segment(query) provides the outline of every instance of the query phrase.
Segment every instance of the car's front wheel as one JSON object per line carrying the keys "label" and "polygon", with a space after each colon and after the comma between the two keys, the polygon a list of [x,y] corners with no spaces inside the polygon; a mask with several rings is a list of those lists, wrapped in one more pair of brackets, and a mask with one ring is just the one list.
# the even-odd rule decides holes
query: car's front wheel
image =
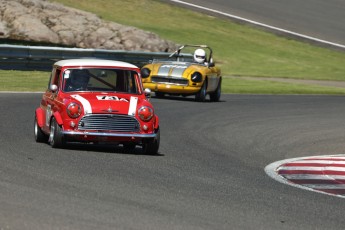
{"label": "car's front wheel", "polygon": [[205,80],[200,90],[195,96],[195,100],[199,102],[204,102],[206,98],[206,82]]}
{"label": "car's front wheel", "polygon": [[44,133],[43,132],[39,126],[38,125],[36,116],[35,115],[34,124],[34,133],[36,142],[47,142],[48,140],[48,136]]}
{"label": "car's front wheel", "polygon": [[159,147],[160,143],[160,130],[158,129],[156,134],[156,138],[152,141],[148,142],[144,142],[143,145],[143,153],[149,155],[156,155],[158,152]]}
{"label": "car's front wheel", "polygon": [[62,127],[56,122],[55,118],[52,118],[52,120],[50,126],[50,130],[49,141],[50,145],[54,148],[59,148],[63,147],[64,143],[62,131]]}

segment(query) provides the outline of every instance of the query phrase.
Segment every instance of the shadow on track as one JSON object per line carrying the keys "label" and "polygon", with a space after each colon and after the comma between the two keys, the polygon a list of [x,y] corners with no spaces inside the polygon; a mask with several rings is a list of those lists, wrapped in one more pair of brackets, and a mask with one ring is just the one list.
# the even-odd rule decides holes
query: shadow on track
{"label": "shadow on track", "polygon": [[162,96],[152,96],[152,98],[160,100],[165,100],[182,101],[188,102],[201,103],[213,103],[226,102],[225,100],[221,100],[217,102],[210,102],[212,101],[208,98],[203,102],[194,101],[196,100],[190,96],[179,96],[169,95],[166,95]]}
{"label": "shadow on track", "polygon": [[[101,143],[97,144],[89,143],[80,143],[68,142],[70,143],[66,143],[64,147],[60,149],[69,150],[81,151],[92,152],[108,153],[117,154],[137,155],[158,156],[166,156],[164,155],[159,152],[156,154],[147,154],[143,153],[141,146],[137,146],[133,149],[129,151],[126,151],[124,147],[121,144],[117,145],[105,144]],[[48,142],[47,145],[49,145]]]}

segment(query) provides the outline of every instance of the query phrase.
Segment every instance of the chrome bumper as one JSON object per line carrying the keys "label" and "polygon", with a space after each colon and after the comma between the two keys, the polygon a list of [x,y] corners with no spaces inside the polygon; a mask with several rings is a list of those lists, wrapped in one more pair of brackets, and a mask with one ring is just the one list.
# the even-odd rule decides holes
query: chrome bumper
{"label": "chrome bumper", "polygon": [[123,134],[119,133],[115,133],[97,132],[84,132],[66,131],[62,131],[62,134],[67,135],[80,135],[93,136],[97,136],[106,137],[104,136],[111,137],[127,137],[132,138],[130,137],[139,138],[155,138],[156,136],[156,134],[155,133],[149,134],[131,134],[125,133]]}

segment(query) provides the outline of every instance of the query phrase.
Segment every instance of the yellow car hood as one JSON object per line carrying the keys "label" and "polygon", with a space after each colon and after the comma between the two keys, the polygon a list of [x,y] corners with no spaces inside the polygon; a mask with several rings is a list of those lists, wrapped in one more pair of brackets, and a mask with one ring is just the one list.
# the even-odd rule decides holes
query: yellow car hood
{"label": "yellow car hood", "polygon": [[155,63],[157,64],[153,64],[153,66],[151,74],[153,76],[160,76],[165,77],[163,76],[180,78],[182,77],[187,78],[191,71],[202,71],[202,69],[206,67],[204,67],[200,65],[191,63]]}

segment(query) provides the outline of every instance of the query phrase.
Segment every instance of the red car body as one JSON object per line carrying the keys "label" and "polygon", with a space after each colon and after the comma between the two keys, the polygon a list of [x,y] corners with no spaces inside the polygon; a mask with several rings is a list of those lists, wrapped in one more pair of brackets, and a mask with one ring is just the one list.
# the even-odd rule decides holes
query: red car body
{"label": "red car body", "polygon": [[37,142],[48,142],[53,147],[62,147],[68,142],[85,142],[122,144],[127,150],[134,149],[136,145],[142,145],[144,153],[157,154],[160,140],[159,119],[149,101],[143,88],[140,76],[140,69],[132,64],[116,61],[93,59],[72,59],[59,61],[54,63],[47,91],[43,94],[40,106],[36,109],[34,127],[35,138]]}

